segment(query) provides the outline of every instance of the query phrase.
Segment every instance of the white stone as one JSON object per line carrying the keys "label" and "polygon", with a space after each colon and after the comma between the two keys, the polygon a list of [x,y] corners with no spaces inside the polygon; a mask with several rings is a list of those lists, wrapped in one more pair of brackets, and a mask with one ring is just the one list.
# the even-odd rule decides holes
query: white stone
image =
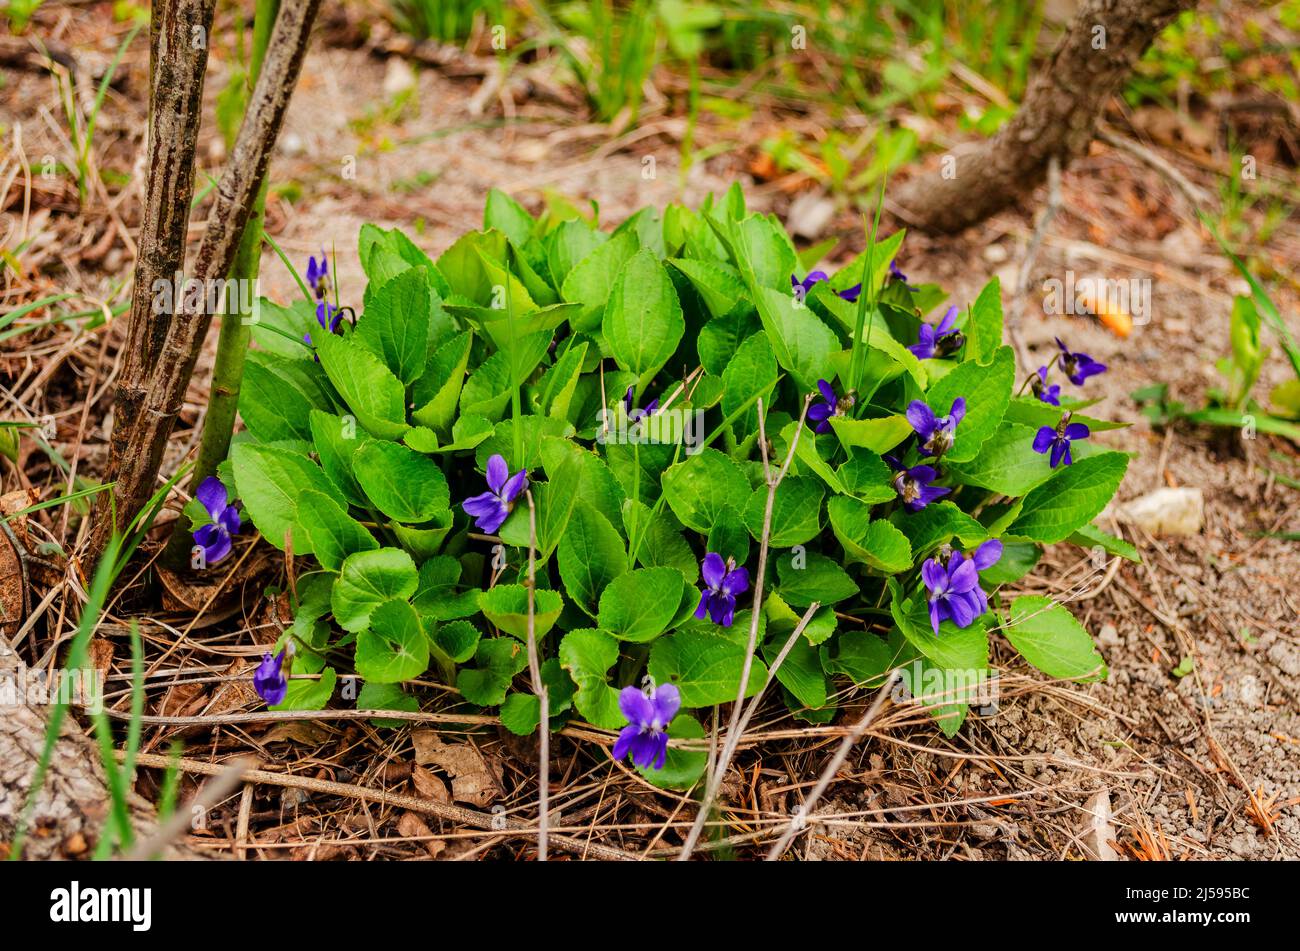
{"label": "white stone", "polygon": [[1124,517],[1154,535],[1196,535],[1201,531],[1204,520],[1204,502],[1202,489],[1193,487],[1161,488],[1123,505],[1120,511]]}

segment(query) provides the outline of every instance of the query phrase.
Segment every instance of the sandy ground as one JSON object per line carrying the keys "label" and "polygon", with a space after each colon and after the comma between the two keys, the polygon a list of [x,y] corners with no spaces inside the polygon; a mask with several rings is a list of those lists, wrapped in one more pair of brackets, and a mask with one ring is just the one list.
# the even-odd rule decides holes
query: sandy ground
{"label": "sandy ground", "polygon": [[[1000,645],[995,652],[1010,688],[995,712],[973,717],[951,741],[926,724],[861,746],[827,799],[828,811],[860,814],[880,809],[881,825],[837,826],[800,846],[808,858],[1044,859],[1085,857],[1089,842],[1087,805],[1104,792],[1115,817],[1098,838],[1117,841],[1123,854],[1194,859],[1300,858],[1300,597],[1292,588],[1300,569],[1296,543],[1259,535],[1300,529],[1300,494],[1265,471],[1295,472],[1295,447],[1278,440],[1182,427],[1155,432],[1127,394],[1156,380],[1170,383],[1173,396],[1196,405],[1218,376],[1212,363],[1227,351],[1227,312],[1238,282],[1194,228],[1161,174],[1129,157],[1099,149],[1064,175],[1063,207],[1033,267],[1027,295],[1007,294],[1007,308],[1033,369],[1061,335],[1110,365],[1112,371],[1089,383],[1089,395],[1106,397],[1095,412],[1131,422],[1133,427],[1099,436],[1107,445],[1135,453],[1120,502],[1165,485],[1194,486],[1205,492],[1205,527],[1197,537],[1157,540],[1120,526],[1143,553],[1144,563],[1095,572],[1085,552],[1067,545],[1051,549],[1027,586],[1037,591],[1081,594],[1072,606],[1099,643],[1112,673],[1109,682],[1087,687],[1044,684]],[[333,49],[311,53],[273,167],[276,182],[302,190],[296,202],[273,201],[269,221],[279,243],[298,259],[323,246],[337,248],[343,297],[363,280],[352,250],[362,221],[401,226],[434,255],[480,222],[486,189],[499,186],[536,210],[549,187],[572,199],[598,201],[602,220],[615,223],[636,208],[723,190],[735,177],[753,187],[743,155],[727,152],[694,167],[680,191],[674,120],[651,120],[650,131],[610,142],[602,132],[582,130],[559,103],[525,102],[507,127],[494,106],[475,116],[467,106],[479,84],[422,70],[414,96],[395,120],[375,90],[399,86],[403,70],[356,51]],[[954,239],[910,238],[903,253],[908,274],[945,285],[963,303],[995,272],[1013,289],[1034,221],[1028,212],[1014,210]],[[1044,316],[1040,281],[1067,271],[1151,279],[1151,322],[1123,341],[1087,319]],[[1122,190],[1134,192],[1161,209],[1152,221],[1114,219],[1099,196]],[[762,784],[775,788],[811,779],[817,766],[785,758],[764,763]],[[282,265],[269,253],[263,261],[263,293],[287,301],[295,290]],[[751,189],[753,206],[786,213],[789,197],[761,183]],[[106,135],[122,135],[138,117],[124,107],[110,109]],[[856,242],[854,213],[843,211],[828,230],[848,235],[844,253]],[[192,390],[194,420],[207,389],[208,355]],[[1276,355],[1265,374],[1268,385],[1285,379],[1285,362]],[[214,167],[220,153],[208,131],[205,150]],[[1295,330],[1296,301],[1278,301]],[[17,83],[43,96],[38,79],[20,76]],[[645,177],[646,155],[655,157],[655,177]],[[174,448],[180,455],[192,437],[183,433]],[[1173,673],[1190,655],[1191,673]],[[100,447],[86,447],[91,470]]]}

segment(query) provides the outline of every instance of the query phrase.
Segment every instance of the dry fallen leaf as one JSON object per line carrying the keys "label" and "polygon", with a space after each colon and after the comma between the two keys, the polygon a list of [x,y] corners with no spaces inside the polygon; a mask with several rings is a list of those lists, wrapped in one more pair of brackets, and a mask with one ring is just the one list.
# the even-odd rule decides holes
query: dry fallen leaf
{"label": "dry fallen leaf", "polygon": [[451,804],[451,797],[446,785],[441,778],[423,767],[417,765],[413,767],[411,777],[412,786],[416,794],[420,797],[444,804]]}
{"label": "dry fallen leaf", "polygon": [[473,746],[466,744],[445,744],[434,730],[419,730],[412,734],[416,763],[421,766],[434,765],[452,776],[452,799],[481,807],[486,806],[501,796],[500,781],[483,755]]}
{"label": "dry fallen leaf", "polygon": [[[398,820],[397,831],[402,837],[427,837],[433,834],[431,830],[421,817],[412,812],[404,812]],[[421,843],[431,857],[436,858],[443,852],[446,846],[442,840],[430,839]]]}
{"label": "dry fallen leaf", "polygon": [[1119,857],[1111,844],[1116,838],[1116,833],[1111,820],[1111,805],[1108,790],[1102,789],[1091,798],[1084,807],[1085,819],[1085,827],[1080,840],[1090,859],[1098,861],[1118,861]]}

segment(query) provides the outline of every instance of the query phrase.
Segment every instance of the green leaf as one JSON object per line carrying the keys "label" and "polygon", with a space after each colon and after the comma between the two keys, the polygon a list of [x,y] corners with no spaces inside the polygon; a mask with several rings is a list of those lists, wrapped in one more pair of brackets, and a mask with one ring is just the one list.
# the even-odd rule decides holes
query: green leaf
{"label": "green leaf", "polygon": [[405,600],[396,599],[382,602],[371,611],[369,628],[360,632],[357,637],[355,662],[358,673],[369,682],[393,684],[416,678],[427,670],[429,662],[429,645],[419,618],[414,608]]}
{"label": "green leaf", "polygon": [[[368,710],[383,710],[415,712],[420,708],[417,698],[406,693],[396,684],[386,684],[368,681],[362,685],[356,700],[357,709]],[[407,724],[405,720],[389,718],[372,718],[369,723],[382,728],[399,728]]]}
{"label": "green leaf", "polygon": [[[720,555],[724,560],[731,559],[741,565],[747,560],[750,546],[750,533],[741,514],[730,505],[724,504],[708,534],[705,548]],[[693,570],[688,573],[694,578],[697,571]]]}
{"label": "green leaf", "polygon": [[[818,649],[801,636],[793,645],[776,673],[777,680],[806,708],[817,709],[826,706],[828,699],[828,686],[819,656]],[[770,666],[785,645],[788,635],[767,639],[762,648],[763,655]]]}
{"label": "green leaf", "polygon": [[701,330],[696,341],[696,346],[701,364],[711,376],[721,377],[736,350],[745,339],[759,331],[761,326],[755,312],[743,301],[734,305],[731,311],[708,321]]}
{"label": "green leaf", "polygon": [[526,648],[513,638],[499,637],[480,641],[475,654],[475,667],[462,669],[457,676],[456,686],[466,700],[479,706],[497,706],[504,702],[510,684],[515,675],[524,670],[528,664]]}
{"label": "green leaf", "polygon": [[578,316],[571,319],[571,326],[578,331],[593,331],[600,327],[602,315],[616,283],[627,262],[637,253],[638,241],[634,232],[623,232],[598,246],[572,269],[564,279],[561,290],[563,300],[582,304],[582,310]]}
{"label": "green leaf", "polygon": [[460,408],[462,415],[482,416],[492,421],[499,420],[511,398],[512,390],[525,381],[545,355],[551,339],[550,333],[538,333],[524,336],[510,352],[502,350],[489,356],[466,380],[460,396]]}
{"label": "green leaf", "polygon": [[479,589],[472,587],[460,591],[461,564],[455,559],[444,554],[427,559],[420,567],[418,584],[413,603],[421,615],[440,621],[468,617],[478,613]]}
{"label": "green leaf", "polygon": [[682,598],[684,579],[682,573],[675,568],[656,567],[636,569],[615,577],[604,590],[599,599],[599,626],[620,640],[638,643],[648,642],[659,636],[673,621]]}
{"label": "green leaf", "polygon": [[332,697],[337,681],[337,675],[334,668],[328,667],[321,671],[319,679],[289,679],[285,699],[280,703],[269,708],[276,711],[303,711],[323,709]]}
{"label": "green leaf", "polygon": [[[803,612],[796,612],[775,592],[767,596],[763,606],[763,611],[767,622],[765,626],[767,635],[780,638],[787,636],[797,627],[802,618]],[[816,646],[833,636],[836,630],[838,623],[833,606],[827,605],[815,612],[802,633],[803,639],[812,646]]]}
{"label": "green leaf", "polygon": [[409,598],[417,589],[418,575],[414,562],[406,552],[396,548],[381,548],[377,550],[358,552],[345,559],[331,594],[331,606],[335,619],[344,630],[358,632],[369,627],[373,611],[383,602]]}
{"label": "green leaf", "polygon": [[847,677],[858,687],[879,687],[883,682],[884,675],[894,666],[895,658],[885,641],[869,631],[849,629],[840,632],[835,640],[822,645],[819,650],[822,667],[828,675],[842,675]]}
{"label": "green leaf", "polygon": [[[820,481],[810,477],[787,475],[777,487],[773,501],[770,542],[772,546],[785,548],[806,543],[819,536],[822,526],[821,514],[824,491]],[[768,491],[765,486],[752,491],[743,514],[745,523],[756,540],[761,540]]]}
{"label": "green leaf", "polygon": [[1086,682],[1104,680],[1108,673],[1106,665],[1088,633],[1068,609],[1044,596],[1025,596],[1016,599],[1011,606],[1009,623],[1003,628],[1004,635],[1029,663],[1052,678]]}
{"label": "green leaf", "polygon": [[560,643],[559,656],[562,666],[568,670],[578,689],[573,699],[574,706],[587,721],[601,729],[619,729],[627,723],[618,706],[618,691],[608,684],[608,673],[619,660],[619,642],[605,632],[595,629],[578,629],[568,632]]}
{"label": "green leaf", "polygon": [[370,433],[383,439],[399,439],[407,428],[405,409],[405,391],[401,381],[372,353],[351,340],[330,334],[319,333],[315,348],[327,375],[361,425]]}
{"label": "green leaf", "polygon": [[840,417],[832,417],[829,424],[842,445],[849,448],[863,448],[877,454],[887,453],[913,433],[912,427],[904,415],[893,415],[881,418],[858,420]]}
{"label": "green leaf", "polygon": [[499,189],[493,188],[488,191],[484,214],[484,228],[497,230],[505,234],[512,243],[519,247],[523,246],[531,236],[536,223],[530,214],[514,199]]}
{"label": "green leaf", "polygon": [[986,587],[993,587],[1018,581],[1032,571],[1041,557],[1042,551],[1040,546],[1032,542],[1012,539],[1004,536],[1002,540],[1003,544],[1003,553],[998,562],[979,573]]}
{"label": "green leaf", "polygon": [[378,548],[378,543],[362,525],[348,515],[345,509],[331,497],[319,491],[305,488],[297,497],[297,518],[308,539],[317,559],[323,567],[332,571],[340,570],[343,562],[349,555]]}
{"label": "green leaf", "polygon": [[890,574],[906,570],[913,565],[910,544],[906,536],[887,520],[870,520],[871,507],[850,497],[838,496],[828,502],[828,511],[833,532],[843,546],[850,560],[864,563]]}
{"label": "green leaf", "polygon": [[[755,398],[765,398],[765,409],[771,410],[768,395],[777,382],[777,365],[765,333],[757,333],[747,338],[734,353],[722,375],[722,409],[724,418],[729,418],[747,407],[755,407]],[[756,411],[745,415],[748,421],[744,431],[751,431],[756,428]]]}
{"label": "green leaf", "polygon": [[[883,355],[906,371],[920,388],[924,388],[928,382],[927,370],[917,357],[891,334],[881,311],[877,309],[874,316],[868,312],[864,326],[864,341],[871,350]],[[848,335],[856,334],[858,305],[839,298],[832,289],[823,282],[814,286],[807,300],[813,305],[824,309],[841,324]],[[847,380],[849,374],[846,367],[841,376]]]}
{"label": "green leaf", "polygon": [[688,577],[698,570],[696,558],[681,532],[681,526],[671,511],[663,510],[656,514],[645,504],[629,499],[623,503],[622,512],[623,522],[631,544],[635,544],[636,562],[645,567],[663,566],[675,568]]}
{"label": "green leaf", "polygon": [[448,484],[441,470],[433,460],[398,443],[374,440],[361,447],[355,455],[354,473],[364,492],[380,511],[399,522],[416,523],[428,521],[449,510],[450,496]]}
{"label": "green leaf", "polygon": [[433,636],[433,645],[453,663],[462,665],[474,656],[481,638],[481,632],[470,622],[463,620],[455,620],[438,626]]}
{"label": "green leaf", "polygon": [[798,552],[791,554],[782,554],[777,558],[778,590],[784,601],[797,607],[806,607],[815,601],[828,605],[844,600],[859,593],[859,586],[835,561],[816,552]]}
{"label": "green leaf", "polygon": [[[1044,482],[1054,474],[1049,462],[1049,454],[1033,452],[1032,446],[1037,430],[1018,424],[1004,423],[984,444],[977,455],[967,462],[951,464],[947,467],[955,480],[962,484],[975,485],[1012,497],[1020,497]],[[1076,461],[1102,451],[1087,440],[1072,443],[1072,454]]]}
{"label": "green leaf", "polygon": [[330,404],[321,383],[321,371],[309,360],[289,359],[258,351],[252,351],[247,355],[238,398],[239,412],[247,430],[260,442],[270,442],[287,439],[311,439],[309,414]]}
{"label": "green leaf", "polygon": [[367,290],[365,312],[356,325],[355,340],[380,358],[390,371],[404,384],[414,383],[424,372],[433,314],[427,271],[424,267],[412,267],[401,272],[376,288],[373,282]]}
{"label": "green leaf", "polygon": [[361,507],[367,507],[371,504],[355,477],[353,463],[356,450],[371,438],[362,434],[358,438],[355,419],[342,417],[312,409],[309,417],[313,445],[323,468],[330,481],[340,492],[343,500]]}
{"label": "green leaf", "polygon": [[672,283],[662,265],[650,250],[641,250],[628,260],[611,292],[602,323],[603,332],[611,353],[620,368],[634,374],[642,384],[662,368],[676,349],[685,330],[682,310]]}
{"label": "green leaf", "polygon": [[[526,640],[528,635],[528,602],[527,589],[518,583],[496,586],[480,594],[479,605],[484,615],[495,627],[522,640]],[[558,618],[563,606],[561,596],[556,592],[546,589],[536,589],[534,604],[534,635],[539,639],[549,631]]]}
{"label": "green leaf", "polygon": [[707,448],[666,470],[662,476],[663,492],[675,515],[686,527],[706,535],[715,523],[724,506],[748,499],[751,490],[749,482],[741,468],[727,456],[714,449]]}
{"label": "green leaf", "polygon": [[956,428],[954,445],[945,455],[945,461],[951,463],[974,459],[985,441],[995,432],[1006,411],[1014,384],[1015,360],[1011,347],[999,347],[989,365],[985,366],[969,361],[959,365],[929,388],[925,401],[938,416],[948,415],[954,399],[964,397],[966,401],[966,415]]}
{"label": "green leaf", "polygon": [[699,295],[713,319],[725,318],[746,294],[745,285],[738,272],[721,262],[687,258],[675,258],[665,262],[684,275]]}
{"label": "green leaf", "polygon": [[[673,683],[680,689],[683,707],[696,708],[735,701],[739,690],[746,645],[722,635],[683,628],[668,636],[657,639],[652,647],[648,667],[657,684]],[[754,657],[745,696],[755,694],[766,679],[766,668],[761,659]]]}
{"label": "green leaf", "polygon": [[993,358],[1002,343],[1003,323],[1003,313],[999,278],[995,276],[983,288],[971,308],[971,316],[967,325],[968,353],[973,355],[980,363],[986,363]]}
{"label": "green leaf", "polygon": [[299,452],[270,445],[238,442],[232,446],[231,455],[238,494],[255,526],[274,547],[284,550],[286,535],[291,534],[294,552],[299,555],[312,554],[311,539],[298,527],[297,499],[302,489],[315,487],[325,490],[331,488],[321,469]]}
{"label": "green leaf", "polygon": [[560,358],[542,377],[537,387],[539,412],[548,417],[575,422],[570,416],[570,410],[589,344],[582,342],[568,347]]}
{"label": "green leaf", "polygon": [[627,555],[621,537],[605,517],[580,499],[575,505],[558,547],[558,563],[560,574],[570,598],[591,617],[595,618],[600,595],[611,582],[627,570]]}
{"label": "green leaf", "polygon": [[515,735],[526,736],[535,732],[540,723],[540,699],[537,695],[515,692],[506,697],[500,708],[499,713],[502,725]]}
{"label": "green leaf", "polygon": [[848,459],[835,471],[844,492],[867,504],[893,501],[898,494],[893,484],[893,473],[879,455],[864,448],[856,448]]}
{"label": "green leaf", "polygon": [[1086,524],[1069,536],[1068,541],[1083,548],[1100,547],[1109,554],[1121,557],[1135,563],[1141,563],[1141,556],[1135,546],[1098,528],[1092,524]]}
{"label": "green leaf", "polygon": [[[478,466],[485,471],[491,456],[499,454],[503,457],[512,473],[522,468],[532,470],[542,465],[542,443],[547,438],[555,438],[572,435],[573,428],[565,419],[549,416],[523,415],[517,418],[506,419],[496,424],[491,436],[476,448],[475,459]],[[516,439],[516,428],[520,433]]]}
{"label": "green leaf", "polygon": [[1125,473],[1129,460],[1127,455],[1117,452],[1105,452],[1061,467],[1053,477],[1030,492],[1025,498],[1019,515],[1007,529],[1008,533],[1022,535],[1043,543],[1051,543],[1063,540],[1095,518],[1113,497]]}
{"label": "green leaf", "polygon": [[451,425],[464,382],[472,343],[472,334],[464,331],[441,344],[434,353],[424,374],[416,384],[413,395],[417,407],[411,415],[414,420],[424,426],[443,432]]}
{"label": "green leaf", "polygon": [[826,376],[829,356],[840,348],[833,332],[806,306],[797,304],[788,287],[782,290],[764,286],[756,289],[755,301],[761,321],[779,364],[792,374],[802,390],[812,391],[820,378]]}
{"label": "green leaf", "polygon": [[919,512],[910,513],[900,509],[892,515],[890,521],[906,535],[910,544],[913,560],[918,561],[932,549],[957,537],[963,547],[974,546],[988,537],[987,529],[977,520],[946,499],[929,504]]}
{"label": "green leaf", "polygon": [[601,245],[609,240],[610,236],[597,230],[584,220],[576,219],[561,222],[546,234],[544,240],[548,246],[547,261],[549,270],[555,283],[561,287],[574,267]]}

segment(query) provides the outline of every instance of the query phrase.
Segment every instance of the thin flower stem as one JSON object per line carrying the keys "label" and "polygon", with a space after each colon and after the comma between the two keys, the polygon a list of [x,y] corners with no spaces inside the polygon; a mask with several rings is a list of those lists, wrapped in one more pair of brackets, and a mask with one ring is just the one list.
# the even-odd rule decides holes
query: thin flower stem
{"label": "thin flower stem", "polygon": [[529,530],[527,641],[529,669],[534,691],[539,700],[539,765],[538,788],[539,809],[538,828],[538,861],[546,861],[548,852],[549,760],[549,696],[542,677],[535,627],[536,510],[531,490],[525,490],[529,511]]}
{"label": "thin flower stem", "polygon": [[774,844],[766,857],[766,861],[777,861],[784,854],[793,838],[807,827],[808,818],[822,795],[843,764],[852,748],[867,731],[900,675],[896,668],[891,674],[864,715],[843,739],[835,754],[825,767],[813,789],[795,812],[787,828],[778,841]]}
{"label": "thin flower stem", "polygon": [[[706,786],[703,800],[679,857],[680,861],[688,860],[697,843],[720,787],[729,759],[727,750],[736,746],[740,740],[736,735],[741,719],[746,691],[757,645],[758,628],[769,548],[775,493],[792,464],[812,399],[811,393],[805,397],[800,417],[795,429],[784,461],[774,477],[767,467],[765,478],[768,487],[755,581],[749,634],[739,682],[738,695],[730,715],[726,743]],[[764,408],[761,399],[757,403],[761,444],[766,445]]]}
{"label": "thin flower stem", "polygon": [[[1036,376],[1036,372],[1030,374],[1025,378],[1016,394],[1018,396],[1023,395],[1026,389],[1032,382],[1034,376]],[[1058,352],[1049,362],[1045,367],[1049,372],[1059,360],[1060,355]]]}

